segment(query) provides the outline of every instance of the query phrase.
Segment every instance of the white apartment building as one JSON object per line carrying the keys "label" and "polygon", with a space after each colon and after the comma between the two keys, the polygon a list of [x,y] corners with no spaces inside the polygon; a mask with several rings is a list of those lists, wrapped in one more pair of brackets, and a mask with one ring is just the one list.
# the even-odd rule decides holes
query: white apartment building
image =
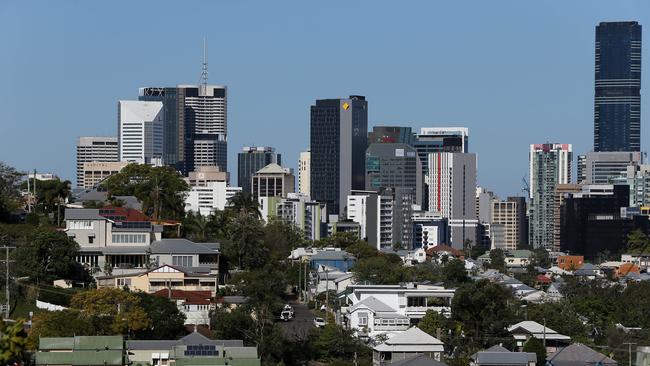
{"label": "white apartment building", "polygon": [[118,141],[117,137],[79,137],[76,149],[76,171],[77,187],[85,188],[89,187],[85,182],[84,164],[94,162],[115,162],[119,161],[119,154]]}
{"label": "white apartment building", "polygon": [[241,187],[229,187],[225,181],[210,181],[204,185],[191,187],[189,192],[185,200],[185,210],[196,212],[204,216],[207,216],[211,214],[216,210],[224,210],[227,205],[229,200],[238,193],[242,191]]}
{"label": "white apartment building", "polygon": [[359,224],[360,226],[360,237],[366,239],[369,244],[379,250],[386,247],[390,248],[393,244],[393,196],[380,195],[376,192],[372,191],[351,191],[351,195],[347,196],[347,218]]}
{"label": "white apartment building", "polygon": [[298,178],[299,192],[308,196],[311,196],[310,189],[310,170],[311,154],[310,150],[308,150],[300,153],[298,167]]}
{"label": "white apartment building", "polygon": [[118,101],[118,126],[119,160],[124,161],[142,164],[160,165],[162,163],[163,149],[163,134],[164,112],[162,102],[128,101]]}
{"label": "white apartment building", "polygon": [[273,197],[263,196],[258,198],[259,206],[261,214],[263,220],[268,223],[271,218],[277,218],[285,223],[294,225],[303,232],[306,239],[313,240],[319,240],[324,234],[326,230],[327,218],[326,204],[310,200],[309,196],[299,193],[289,193],[286,198],[277,196]]}

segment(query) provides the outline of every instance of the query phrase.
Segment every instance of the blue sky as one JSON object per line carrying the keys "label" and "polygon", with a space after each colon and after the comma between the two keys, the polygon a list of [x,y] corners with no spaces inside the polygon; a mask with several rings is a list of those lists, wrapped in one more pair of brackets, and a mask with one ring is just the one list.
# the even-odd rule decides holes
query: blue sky
{"label": "blue sky", "polygon": [[593,138],[593,108],[594,28],[599,21],[638,20],[645,28],[642,98],[642,149],[647,150],[650,132],[645,123],[650,107],[647,95],[650,1],[451,1],[325,1],[104,1],[0,1],[0,159],[22,170],[52,171],[72,181],[75,169],[75,141],[78,136],[116,134],[118,99],[137,99],[138,86],[198,83],[200,77],[203,36],[208,40],[209,82],[229,86],[229,170],[236,176],[236,155],[243,145],[273,145],[282,153],[285,164],[295,168],[299,152],[309,146],[309,105],[316,99],[362,94],[369,100],[369,125],[462,126],[470,127],[470,150],[478,154],[479,184],[503,196],[521,193],[521,180],[528,172],[528,144],[548,141],[574,144],[574,155],[591,149]]}

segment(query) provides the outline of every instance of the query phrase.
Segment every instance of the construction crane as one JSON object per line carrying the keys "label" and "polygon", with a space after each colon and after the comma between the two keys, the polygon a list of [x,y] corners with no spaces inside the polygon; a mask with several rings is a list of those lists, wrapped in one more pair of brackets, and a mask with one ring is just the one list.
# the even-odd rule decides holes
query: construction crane
{"label": "construction crane", "polygon": [[522,179],[523,184],[522,191],[523,191],[527,192],[527,196],[530,197],[530,189],[529,184],[524,176]]}

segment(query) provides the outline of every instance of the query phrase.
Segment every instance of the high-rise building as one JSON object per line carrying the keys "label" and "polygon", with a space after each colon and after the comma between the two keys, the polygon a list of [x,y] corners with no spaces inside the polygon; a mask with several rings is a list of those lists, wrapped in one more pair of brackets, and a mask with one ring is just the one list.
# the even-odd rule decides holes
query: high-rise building
{"label": "high-rise building", "polygon": [[[506,201],[492,200],[492,209],[490,225],[491,233],[493,237],[492,244],[492,248],[498,248],[506,250],[514,250],[527,246],[527,231],[528,231],[526,219],[526,202],[524,197],[508,197]],[[502,235],[497,235],[498,230],[502,230]]]}
{"label": "high-rise building", "polygon": [[310,180],[311,162],[310,164],[311,159],[310,157],[311,155],[310,150],[300,152],[298,167],[298,180],[299,192],[305,195],[310,196]]}
{"label": "high-rise building", "polygon": [[83,164],[83,187],[80,188],[89,189],[94,187],[94,186],[110,176],[116,174],[128,164],[127,162],[100,162],[94,161],[92,162],[87,162]]}
{"label": "high-rise building", "polygon": [[185,199],[185,210],[194,212],[206,216],[211,214],[218,210],[223,211],[229,204],[229,200],[241,191],[241,187],[229,187],[225,181],[211,181],[203,185],[191,186],[189,191]]}
{"label": "high-rise building", "polygon": [[402,143],[371,143],[366,152],[366,190],[374,190],[379,191],[384,189],[397,188],[409,189],[413,192],[410,194],[416,198],[412,204],[420,204],[422,197],[422,187],[423,183],[422,170],[422,165],[416,151],[412,146]]}
{"label": "high-rise building", "polygon": [[482,187],[476,187],[476,208],[477,216],[479,223],[485,223],[489,224],[491,222],[493,205],[493,201],[499,200],[498,199],[494,192],[488,191]]}
{"label": "high-rise building", "polygon": [[84,180],[85,175],[84,170],[84,163],[95,162],[115,162],[119,161],[119,154],[118,141],[117,137],[80,137],[78,140],[76,150],[76,161],[77,165],[76,170],[77,187],[85,188],[86,186]]}
{"label": "high-rise building", "polygon": [[270,218],[276,218],[287,224],[293,224],[303,233],[305,238],[309,240],[319,240],[327,234],[327,218],[326,205],[309,199],[309,196],[301,193],[289,193],[286,198],[280,197],[263,197],[259,198],[261,215],[265,222],[269,222]]}
{"label": "high-rise building", "polygon": [[579,184],[583,184],[586,180],[586,155],[582,154],[584,155],[578,155],[577,158],[577,183]]}
{"label": "high-rise building", "polygon": [[572,194],[581,192],[583,185],[581,184],[557,184],[555,191],[555,196],[553,209],[554,213],[554,231],[553,235],[554,239],[554,249],[560,248],[561,244],[561,209],[564,202],[564,198]]}
{"label": "high-rise building", "polygon": [[281,154],[276,153],[274,147],[243,147],[242,151],[238,155],[238,186],[242,187],[243,192],[251,192],[252,177],[256,172],[270,164],[276,164],[281,165]]}
{"label": "high-rise building", "polygon": [[437,152],[429,154],[428,161],[429,166],[428,171],[429,210],[434,212],[448,219],[450,228],[450,243],[453,248],[462,249],[467,241],[476,242],[476,228],[478,223],[476,209],[476,154],[470,153]]}
{"label": "high-rise building", "polygon": [[626,172],[619,177],[612,180],[612,184],[623,184],[629,186],[630,199],[629,203],[630,207],[646,207],[650,206],[650,165],[643,164],[641,165],[631,165],[627,167]]}
{"label": "high-rise building", "polygon": [[596,27],[595,52],[595,98],[594,121],[594,148],[595,152],[604,151],[640,151],[640,106],[642,27],[636,21],[626,22],[602,22]]}
{"label": "high-rise building", "polygon": [[118,130],[119,160],[136,163],[158,165],[162,163],[163,147],[163,127],[164,121],[163,104],[159,102],[133,101],[118,101]]}
{"label": "high-rise building", "polygon": [[357,191],[353,190],[347,198],[347,219],[358,224],[360,238],[366,240],[369,245],[379,250],[383,248],[391,248],[394,243],[394,226],[393,197],[390,195],[382,195],[375,191]]}
{"label": "high-rise building", "polygon": [[327,204],[329,213],[338,215],[343,214],[346,203],[351,190],[365,190],[365,153],[367,146],[368,105],[364,96],[351,96],[346,99],[330,99],[318,100],[311,108],[310,148],[311,154],[310,187],[312,200]]}
{"label": "high-rise building", "polygon": [[229,183],[229,173],[221,171],[217,166],[206,166],[204,167],[200,167],[195,171],[191,171],[185,179],[190,187],[201,186],[207,186],[211,182],[222,182]]}
{"label": "high-rise building", "polygon": [[227,90],[226,86],[206,85],[180,85],[176,87],[150,87],[140,88],[139,99],[143,101],[158,101],[164,104],[164,116],[173,120],[165,120],[164,127],[164,157],[171,159],[164,164],[174,166],[186,175],[200,166],[218,166],[221,171],[227,171]]}
{"label": "high-rise building", "polygon": [[413,230],[413,242],[412,247],[413,249],[422,248],[427,248],[440,245],[447,245],[449,236],[448,235],[448,224],[447,219],[433,213],[424,211],[413,212],[412,220]]}
{"label": "high-rise building", "polygon": [[[429,176],[429,170],[428,158],[430,153],[441,152],[449,152],[468,153],[468,128],[460,127],[444,127],[436,128],[432,127],[430,128],[421,128],[419,135],[414,133],[411,143],[416,150],[421,161],[423,170],[422,173],[424,177]],[[423,210],[430,210],[428,206],[429,201],[427,188],[429,183],[425,181],[424,195],[421,203]]]}
{"label": "high-rise building", "polygon": [[531,144],[529,153],[530,169],[530,188],[529,231],[529,243],[534,248],[544,248],[556,251],[560,248],[554,248],[554,211],[555,191],[557,184],[567,184],[571,182],[572,148],[571,144],[546,143],[544,144]]}
{"label": "high-rise building", "polygon": [[586,154],[584,160],[584,179],[579,183],[588,184],[609,184],[613,179],[625,174],[629,165],[638,165],[642,163],[642,156],[641,152],[591,152]]}
{"label": "high-rise building", "polygon": [[293,170],[289,168],[285,168],[273,163],[266,166],[255,173],[252,178],[252,188],[251,192],[254,198],[256,199],[260,197],[274,197],[278,196],[283,197],[287,197],[288,193],[295,193],[295,178],[293,174]]}
{"label": "high-rise building", "polygon": [[368,133],[368,144],[379,143],[395,143],[412,144],[414,138],[411,127],[387,126],[374,126],[372,131]]}

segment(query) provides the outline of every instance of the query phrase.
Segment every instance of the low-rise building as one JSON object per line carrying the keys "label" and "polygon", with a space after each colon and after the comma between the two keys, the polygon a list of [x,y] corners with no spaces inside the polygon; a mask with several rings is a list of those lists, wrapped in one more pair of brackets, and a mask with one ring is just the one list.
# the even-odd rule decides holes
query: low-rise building
{"label": "low-rise building", "polygon": [[547,356],[547,365],[556,366],[585,366],[589,365],[612,366],[616,366],[619,364],[614,360],[580,343],[574,343],[566,347],[559,349],[558,351]]}
{"label": "low-rise building", "polygon": [[210,325],[210,318],[209,313],[217,307],[211,291],[189,291],[181,290],[161,289],[154,293],[155,296],[164,297],[169,299],[175,302],[180,312],[186,316],[185,325]]}
{"label": "low-rise building", "polygon": [[574,255],[563,255],[557,257],[557,266],[563,270],[568,271],[573,271],[582,267],[584,263],[584,256]]}
{"label": "low-rise building", "polygon": [[243,190],[239,187],[229,187],[225,181],[209,181],[203,185],[192,186],[185,199],[185,210],[195,212],[200,214],[203,216],[207,216],[218,210],[222,211],[228,206],[231,198]]}
{"label": "low-rise building", "polygon": [[516,340],[517,347],[521,350],[526,342],[531,338],[535,338],[545,342],[547,353],[555,352],[559,349],[567,346],[572,339],[568,336],[560,334],[554,330],[536,322],[532,321],[523,321],[508,327],[508,330]]}
{"label": "low-rise building", "polygon": [[497,345],[476,353],[470,356],[470,366],[536,366],[537,357],[535,353],[525,352],[513,352],[499,345]]}
{"label": "low-rise building", "polygon": [[122,336],[75,336],[73,337],[43,337],[39,338],[39,345],[34,357],[34,364],[38,366],[68,365],[73,366],[120,366],[127,365],[129,361],[125,346],[124,340]]}
{"label": "low-rise building", "polygon": [[319,266],[333,267],[343,272],[347,272],[354,264],[356,260],[352,255],[345,251],[341,250],[330,250],[330,248],[326,248],[324,250],[319,251],[310,257],[310,265],[312,269],[318,269]]}
{"label": "low-rise building", "polygon": [[440,362],[444,349],[444,343],[438,339],[428,334],[416,327],[411,327],[405,331],[389,339],[373,348],[373,366],[389,365],[393,362],[400,361],[418,355],[423,355]]}

